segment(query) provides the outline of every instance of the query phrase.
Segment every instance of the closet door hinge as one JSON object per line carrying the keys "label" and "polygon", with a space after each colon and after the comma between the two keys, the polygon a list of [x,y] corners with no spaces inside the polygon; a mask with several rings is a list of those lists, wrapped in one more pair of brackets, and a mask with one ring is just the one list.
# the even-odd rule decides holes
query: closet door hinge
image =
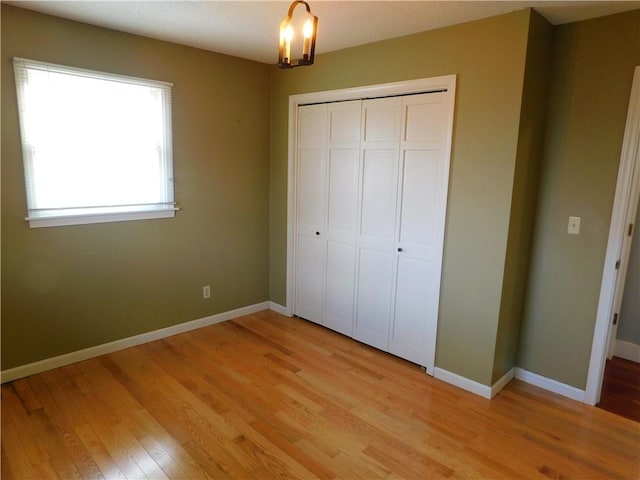
{"label": "closet door hinge", "polygon": [[632,223],[631,222],[628,226],[628,236],[631,236],[633,231],[634,224]]}
{"label": "closet door hinge", "polygon": [[613,325],[617,325],[618,319],[618,313],[614,313],[613,320]]}
{"label": "closet door hinge", "polygon": [[615,268],[617,271],[620,267],[620,260],[617,260],[615,264]]}

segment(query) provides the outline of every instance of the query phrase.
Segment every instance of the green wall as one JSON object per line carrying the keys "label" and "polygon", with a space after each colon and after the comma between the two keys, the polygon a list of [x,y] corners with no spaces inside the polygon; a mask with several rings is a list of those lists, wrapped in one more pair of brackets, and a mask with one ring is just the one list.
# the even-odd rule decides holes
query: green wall
{"label": "green wall", "polygon": [[[633,66],[640,63],[640,11],[551,28],[540,16],[528,10],[320,55],[313,67],[284,71],[267,65],[51,17],[2,4],[2,100],[2,368],[5,369],[268,300],[286,304],[287,128],[289,95],[457,73],[457,85],[436,366],[489,386],[514,366],[584,389]],[[174,155],[177,199],[182,209],[174,219],[35,229],[28,228],[12,64],[14,56],[174,82]],[[582,216],[582,234],[577,237],[565,234],[568,215]],[[213,299],[201,300],[201,286],[212,284]]]}
{"label": "green wall", "polygon": [[491,384],[496,382],[516,364],[521,320],[525,298],[539,180],[547,103],[552,41],[552,26],[543,18],[533,11],[530,25],[518,136],[518,143],[511,204],[511,219],[509,229],[497,335]]}
{"label": "green wall", "polygon": [[271,125],[270,276],[271,300],[283,305],[286,301],[287,143],[288,95],[457,73],[457,89],[441,297],[435,365],[486,385],[491,383],[505,267],[505,255],[509,233],[512,193],[519,136],[519,122],[531,10],[523,10],[514,13],[339,51],[318,56],[313,68],[282,71],[273,66],[271,72],[272,112]]}
{"label": "green wall", "polygon": [[[579,388],[585,388],[612,207],[634,66],[640,64],[640,9],[631,12],[554,27],[554,50],[543,164],[528,291],[519,350],[518,365],[527,370]],[[569,215],[582,217],[581,234],[577,236],[566,234]]]}
{"label": "green wall", "polygon": [[[3,4],[1,12],[2,124],[2,231],[2,369],[6,369],[46,358],[268,300],[269,98],[269,69],[267,65],[43,15]],[[30,229],[26,221],[26,203],[12,61],[14,56],[173,82],[173,118],[175,193],[181,209],[176,218],[79,226]],[[212,284],[212,299],[202,300],[201,286]]]}

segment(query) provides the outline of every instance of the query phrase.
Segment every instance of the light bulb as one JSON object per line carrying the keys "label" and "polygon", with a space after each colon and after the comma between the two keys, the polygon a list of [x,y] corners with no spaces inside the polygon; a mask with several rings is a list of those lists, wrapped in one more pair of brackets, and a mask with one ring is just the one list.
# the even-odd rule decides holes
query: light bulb
{"label": "light bulb", "polygon": [[313,26],[310,20],[309,20],[304,24],[303,31],[304,38],[309,38],[312,36],[313,32]]}
{"label": "light bulb", "polygon": [[293,29],[291,25],[287,25],[283,33],[285,41],[285,52],[284,56],[285,63],[291,63],[291,41],[293,37]]}
{"label": "light bulb", "polygon": [[291,25],[287,25],[287,26],[284,31],[284,37],[286,41],[291,42],[291,41],[293,38],[294,34],[293,29]]}
{"label": "light bulb", "polygon": [[303,26],[303,34],[304,38],[303,43],[303,58],[305,61],[309,59],[311,42],[311,38],[313,33],[313,25],[309,19]]}

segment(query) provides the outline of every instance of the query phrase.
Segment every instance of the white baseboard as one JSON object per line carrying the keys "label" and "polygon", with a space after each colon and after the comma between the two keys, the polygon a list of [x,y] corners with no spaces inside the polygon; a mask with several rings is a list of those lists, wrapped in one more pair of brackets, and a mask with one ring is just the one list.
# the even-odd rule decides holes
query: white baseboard
{"label": "white baseboard", "polygon": [[[127,348],[229,320],[263,310],[268,309],[287,316],[293,316],[286,308],[274,302],[265,301],[260,303],[153,331],[95,346],[2,371],[0,373],[0,383],[4,383],[35,374]],[[585,401],[585,391],[519,368],[512,368],[500,379],[490,387],[443,369],[436,367],[433,373],[435,378],[441,380],[487,399],[491,399],[514,377],[525,382],[581,402]],[[640,361],[640,346],[627,342],[616,341],[616,356],[638,362]],[[629,344],[621,346],[624,352],[620,355],[618,344]],[[631,352],[626,357],[626,352]]]}
{"label": "white baseboard", "polygon": [[434,376],[439,379],[470,392],[481,396],[488,399],[492,398],[514,378],[530,384],[575,400],[584,403],[586,391],[585,391],[519,368],[515,367],[510,370],[502,377],[490,387],[458,375],[440,368],[436,367]]}
{"label": "white baseboard", "polygon": [[491,386],[491,398],[495,397],[515,376],[515,368],[516,367],[512,368],[496,382]]}
{"label": "white baseboard", "polygon": [[630,342],[619,340],[615,340],[614,354],[615,356],[621,358],[638,363],[640,363],[640,345]]}
{"label": "white baseboard", "polygon": [[438,379],[467,391],[491,400],[491,387],[482,384],[438,367],[434,368],[434,377]]}
{"label": "white baseboard", "polygon": [[510,380],[514,378],[515,372],[515,368],[513,368],[509,371],[495,383],[490,387],[438,367],[434,368],[434,377],[441,380],[487,399],[491,399],[503,388],[507,385]]}
{"label": "white baseboard", "polygon": [[50,358],[6,370],[0,371],[0,383],[4,383],[31,375],[102,355],[134,346],[186,332],[239,317],[270,308],[270,302],[266,301],[260,303],[217,314],[203,318],[122,339]]}
{"label": "white baseboard", "polygon": [[273,302],[269,302],[269,309],[277,313],[290,317],[294,316],[293,315],[293,313],[289,311],[289,309],[277,303]]}
{"label": "white baseboard", "polygon": [[515,368],[515,378],[522,381],[569,398],[580,402],[584,403],[586,398],[586,391],[557,381],[520,368]]}

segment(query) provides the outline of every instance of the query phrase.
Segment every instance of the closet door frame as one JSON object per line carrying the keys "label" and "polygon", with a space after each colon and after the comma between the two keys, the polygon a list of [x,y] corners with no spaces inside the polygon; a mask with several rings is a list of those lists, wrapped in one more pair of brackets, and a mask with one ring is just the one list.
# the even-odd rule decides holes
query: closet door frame
{"label": "closet door frame", "polygon": [[[446,90],[450,93],[447,107],[448,115],[446,128],[447,132],[445,159],[445,189],[448,191],[455,97],[456,81],[456,74],[442,76],[334,90],[293,95],[289,96],[288,124],[288,181],[287,204],[287,261],[286,302],[284,313],[290,316],[294,315],[294,299],[296,279],[296,238],[297,174],[296,155],[298,128],[298,108],[302,105],[384,97],[389,96],[397,96]],[[425,366],[428,374],[433,375],[435,360],[435,347],[430,359]],[[426,326],[430,334],[435,338],[437,331],[437,321],[432,325]],[[444,197],[449,197],[447,192]]]}

